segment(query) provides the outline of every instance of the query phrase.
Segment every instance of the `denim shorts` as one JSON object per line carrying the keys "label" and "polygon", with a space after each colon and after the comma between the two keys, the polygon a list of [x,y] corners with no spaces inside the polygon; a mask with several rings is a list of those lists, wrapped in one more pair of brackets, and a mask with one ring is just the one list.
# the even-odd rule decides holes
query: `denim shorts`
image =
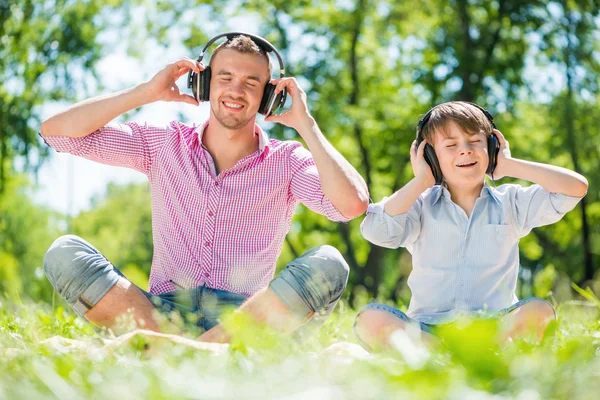
{"label": "denim shorts", "polygon": [[[387,312],[397,317],[407,323],[416,325],[423,331],[435,335],[436,328],[442,325],[426,324],[409,317],[405,313],[394,307],[388,305],[375,303],[370,303],[360,310],[357,317],[363,312],[369,310],[378,310]],[[556,312],[550,303],[545,300],[535,297],[528,297],[528,298],[521,300],[510,306],[496,312],[483,314],[483,318],[499,318],[504,316],[515,310],[523,305],[536,300],[548,303],[552,308],[555,314],[556,319]]]}
{"label": "denim shorts", "polygon": [[[269,287],[296,317],[302,321],[311,320],[303,329],[308,331],[323,324],[343,294],[347,283],[349,268],[339,251],[331,246],[323,245],[311,249],[287,264],[286,268],[271,282]],[[44,257],[43,268],[46,275],[58,294],[66,300],[76,313],[83,317],[124,275],[93,246],[82,238],[72,235],[66,235],[57,239],[50,247]],[[170,314],[175,311],[183,316],[184,320],[207,330],[215,326],[223,312],[238,307],[246,300],[247,296],[223,290],[201,286],[195,288],[183,289],[157,295],[152,294],[140,289],[159,311]]]}

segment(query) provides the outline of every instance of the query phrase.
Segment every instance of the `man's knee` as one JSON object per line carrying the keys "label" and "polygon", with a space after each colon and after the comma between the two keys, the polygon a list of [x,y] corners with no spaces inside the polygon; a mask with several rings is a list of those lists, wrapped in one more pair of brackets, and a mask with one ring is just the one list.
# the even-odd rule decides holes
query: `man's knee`
{"label": "man's knee", "polygon": [[332,246],[322,245],[309,250],[287,265],[277,278],[272,281],[270,287],[287,306],[302,318],[313,313],[331,309],[341,297],[347,284],[349,268],[339,251]]}
{"label": "man's knee", "polygon": [[68,282],[64,278],[68,275],[75,274],[84,267],[84,255],[94,253],[93,249],[86,241],[75,235],[64,235],[55,240],[44,255],[43,262],[43,269],[47,277],[57,291],[62,294],[60,281]]}
{"label": "man's knee", "polygon": [[342,255],[335,247],[328,245],[322,245],[314,248],[302,255],[299,259],[303,259],[303,263],[307,264],[310,268],[311,273],[310,278],[313,287],[320,291],[322,296],[330,296],[336,300],[343,294],[347,284],[349,273],[349,267]]}

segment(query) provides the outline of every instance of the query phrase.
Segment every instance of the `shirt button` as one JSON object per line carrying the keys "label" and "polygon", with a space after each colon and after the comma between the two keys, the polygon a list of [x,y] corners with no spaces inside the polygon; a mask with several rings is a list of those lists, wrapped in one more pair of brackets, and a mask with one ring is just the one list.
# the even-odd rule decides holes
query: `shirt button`
{"label": "shirt button", "polygon": [[464,282],[462,281],[461,280],[460,286],[463,287],[464,286]]}
{"label": "shirt button", "polygon": [[217,188],[219,186],[219,182],[215,182],[214,184]]}
{"label": "shirt button", "polygon": [[203,276],[207,278],[210,277],[210,274],[206,272],[202,275],[205,275]]}
{"label": "shirt button", "polygon": [[206,243],[205,241],[205,246],[210,246],[211,244],[208,240]]}
{"label": "shirt button", "polygon": [[214,217],[214,213],[211,211],[207,213],[209,214],[208,215],[212,217],[213,215]]}

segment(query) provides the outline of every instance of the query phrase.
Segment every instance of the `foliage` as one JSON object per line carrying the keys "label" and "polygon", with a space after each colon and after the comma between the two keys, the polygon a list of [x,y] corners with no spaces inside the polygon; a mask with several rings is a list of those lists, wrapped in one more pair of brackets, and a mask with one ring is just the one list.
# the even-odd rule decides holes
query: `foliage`
{"label": "foliage", "polygon": [[[316,336],[302,343],[281,335],[272,335],[243,319],[231,322],[230,329],[238,333],[236,340],[225,352],[212,353],[176,343],[155,341],[150,337],[139,335],[117,346],[103,345],[111,337],[105,333],[100,340],[88,326],[61,307],[51,310],[48,304],[26,304],[18,306],[5,302],[0,309],[0,398],[20,399],[43,398],[208,398],[215,399],[238,398],[286,398],[355,399],[410,398],[446,399],[451,398],[523,398],[594,399],[600,389],[597,373],[599,367],[597,325],[598,311],[583,313],[583,308],[559,307],[560,320],[554,334],[549,333],[539,346],[522,339],[500,348],[495,341],[496,325],[490,321],[449,327],[442,333],[445,343],[437,349],[425,350],[418,345],[403,347],[401,352],[367,355],[356,343],[351,329],[355,311],[342,306]],[[56,335],[75,340],[56,342],[45,340]]]}

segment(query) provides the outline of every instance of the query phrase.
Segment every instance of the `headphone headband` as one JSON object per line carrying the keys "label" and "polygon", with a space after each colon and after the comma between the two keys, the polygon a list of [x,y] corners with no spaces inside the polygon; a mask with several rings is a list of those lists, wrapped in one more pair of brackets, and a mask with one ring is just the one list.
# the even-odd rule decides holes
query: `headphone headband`
{"label": "headphone headband", "polygon": [[263,38],[259,36],[244,32],[229,32],[220,34],[212,38],[205,46],[201,52],[197,60],[198,62],[202,61],[207,49],[217,40],[225,36],[229,42],[234,38],[240,36],[246,36],[250,38],[253,42],[267,53],[273,52],[278,60],[280,68],[280,78],[285,77],[285,69],[284,64],[282,58],[277,50],[270,42]]}
{"label": "headphone headband", "polygon": [[[465,103],[475,107],[481,111],[485,116],[491,124],[492,129],[497,129],[493,120],[493,116],[487,110],[475,103],[465,101],[461,101],[461,103]],[[447,103],[443,103],[430,109],[419,121],[417,127],[417,135],[419,135],[423,127],[428,121],[430,118],[432,113],[435,109],[441,105]]]}

